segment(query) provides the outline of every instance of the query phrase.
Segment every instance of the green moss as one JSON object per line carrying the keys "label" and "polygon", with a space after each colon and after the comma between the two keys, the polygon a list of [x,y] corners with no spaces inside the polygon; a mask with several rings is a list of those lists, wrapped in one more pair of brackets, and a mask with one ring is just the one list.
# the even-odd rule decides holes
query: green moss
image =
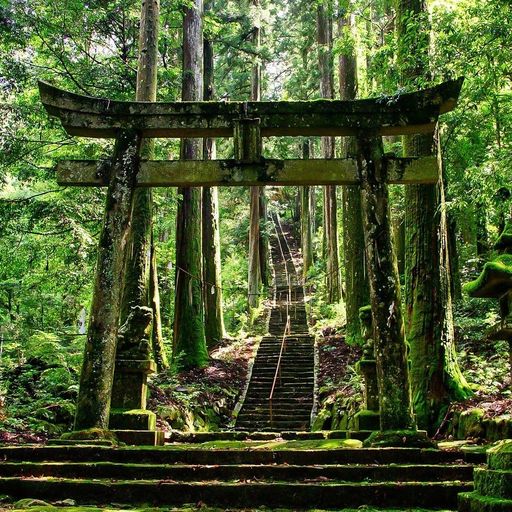
{"label": "green moss", "polygon": [[245,450],[249,449],[260,450],[304,450],[350,448],[358,448],[362,447],[362,443],[355,439],[329,439],[307,440],[292,440],[288,441],[280,439],[270,441],[214,441],[203,443],[185,444],[171,445],[172,449],[182,449],[186,450],[203,449],[222,449]]}
{"label": "green moss", "polygon": [[469,437],[476,438],[483,438],[485,434],[482,422],[485,412],[484,410],[477,408],[472,408],[461,413],[459,418],[457,430],[457,438],[464,439]]}
{"label": "green moss", "polygon": [[431,448],[435,448],[437,447],[436,443],[427,437],[425,432],[412,430],[388,430],[390,431],[376,432],[372,433],[362,446],[367,447],[386,447]]}
{"label": "green moss", "polygon": [[94,428],[83,430],[77,431],[73,431],[62,435],[60,439],[67,440],[82,440],[86,441],[91,440],[91,441],[98,440],[105,440],[110,441],[114,443],[118,442],[116,435],[111,431],[106,429]]}
{"label": "green moss", "polygon": [[509,500],[479,495],[475,490],[475,492],[459,494],[459,512],[510,512],[512,509],[512,500]]}
{"label": "green moss", "polygon": [[491,496],[497,498],[512,500],[512,470],[492,470],[481,468],[475,468],[474,475],[475,485],[475,489],[480,495],[487,496]]}
{"label": "green moss", "polygon": [[479,277],[475,280],[465,284],[463,290],[469,295],[473,297],[496,298],[500,297],[512,287],[512,254],[502,254],[491,261],[486,263]]}
{"label": "green moss", "polygon": [[360,308],[359,309],[359,316],[360,322],[366,322],[370,321],[371,323],[372,314],[371,305],[367,305]]}
{"label": "green moss", "polygon": [[497,443],[497,444],[488,450],[488,464],[491,469],[498,470],[512,470],[512,439],[507,439]]}

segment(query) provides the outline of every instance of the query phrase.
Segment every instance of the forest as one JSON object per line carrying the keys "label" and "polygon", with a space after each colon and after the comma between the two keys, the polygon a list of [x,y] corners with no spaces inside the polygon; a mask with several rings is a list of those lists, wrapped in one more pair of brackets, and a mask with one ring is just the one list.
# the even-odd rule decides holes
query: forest
{"label": "forest", "polygon": [[[309,422],[296,429],[284,424],[279,430],[327,431],[420,429],[437,441],[491,442],[512,437],[512,95],[512,5],[504,0],[242,0],[144,0],[0,0],[0,440],[5,443],[39,443],[85,429],[125,423],[128,408],[149,429],[194,434],[234,429],[250,376],[270,337],[310,336],[314,354],[314,408]],[[223,108],[239,102],[282,102],[373,99],[376,106],[398,104],[410,93],[451,81],[462,86],[457,103],[441,114],[434,133],[395,135],[388,131],[369,149],[353,136],[263,136],[262,146],[243,147],[224,134],[210,138],[143,138],[126,130],[118,139],[72,135],[41,101],[46,91],[37,81],[80,95],[124,102],[216,101]],[[354,162],[378,150],[384,162],[408,158],[436,166],[436,180],[421,182],[400,175],[386,187],[386,208],[371,207],[372,191],[362,183],[316,184],[313,173],[304,186],[186,186],[193,162],[188,162],[174,186],[132,187],[126,225],[115,224],[127,207],[115,194],[116,175],[134,164],[126,161],[135,139],[144,161],[294,161],[297,176],[317,159]],[[373,261],[386,270],[392,306],[382,311]],[[376,358],[378,388],[372,407],[366,363]],[[90,161],[89,178],[73,178],[71,160]],[[286,318],[274,324],[273,310],[286,300]],[[128,393],[140,384],[143,393],[128,407]],[[388,232],[371,239],[372,227],[385,222]],[[126,245],[124,259],[116,253],[114,235]],[[255,417],[245,430],[267,430]],[[385,235],[386,259],[376,248]],[[307,319],[298,328],[297,306]]]}

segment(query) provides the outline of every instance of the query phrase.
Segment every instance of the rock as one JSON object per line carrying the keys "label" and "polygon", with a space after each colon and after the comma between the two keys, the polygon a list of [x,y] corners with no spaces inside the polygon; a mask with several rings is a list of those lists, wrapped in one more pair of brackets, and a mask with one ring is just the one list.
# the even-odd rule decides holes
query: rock
{"label": "rock", "polygon": [[23,509],[23,508],[38,507],[51,507],[53,506],[44,501],[36,499],[29,498],[25,498],[18,501],[14,504],[14,508]]}
{"label": "rock", "polygon": [[63,506],[72,507],[76,506],[76,501],[72,499],[66,499],[62,500],[54,502],[54,505],[59,506]]}

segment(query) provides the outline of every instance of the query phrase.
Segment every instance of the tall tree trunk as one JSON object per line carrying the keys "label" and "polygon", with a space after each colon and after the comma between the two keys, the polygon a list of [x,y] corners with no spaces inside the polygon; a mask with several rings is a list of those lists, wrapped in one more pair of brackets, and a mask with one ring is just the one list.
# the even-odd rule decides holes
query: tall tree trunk
{"label": "tall tree trunk", "polygon": [[[300,201],[301,240],[303,264],[303,275],[306,276],[313,263],[313,233],[312,226],[311,203],[311,187],[307,186],[299,187]],[[307,160],[310,156],[310,139],[304,139],[303,141],[302,148],[303,158]]]}
{"label": "tall tree trunk", "polygon": [[[249,240],[249,262],[248,285],[248,302],[250,308],[257,308],[260,301],[260,292],[263,281],[263,277],[268,283],[268,270],[265,261],[261,260],[269,256],[264,247],[266,242],[262,239],[261,224],[262,224],[261,195],[264,194],[262,187],[250,187],[250,217]],[[260,101],[261,97],[261,75],[262,71],[261,64],[258,57],[255,57],[251,74],[251,101]],[[252,43],[254,52],[259,52],[261,40],[261,29],[259,20],[260,0],[250,0],[250,4],[252,8],[253,12],[254,25],[252,29],[253,37]]]}
{"label": "tall tree trunk", "polygon": [[150,305],[153,312],[153,320],[151,337],[153,352],[153,356],[157,367],[157,371],[161,371],[169,367],[168,362],[162,329],[162,325],[160,299],[160,292],[158,279],[156,249],[152,232],[151,239],[150,274]]}
{"label": "tall tree trunk", "polygon": [[394,212],[392,219],[393,224],[394,244],[398,267],[399,275],[403,275],[405,271],[405,253],[406,249],[405,244],[405,216],[403,211],[398,212]]}
{"label": "tall tree trunk", "polygon": [[[151,302],[149,294],[150,282],[150,261],[152,230],[152,190],[148,188],[137,188],[135,192],[131,227],[127,250],[127,258],[124,275],[124,291],[121,315],[121,325],[137,316],[130,316],[131,310],[136,307],[147,307]],[[160,0],[143,0],[141,14],[141,23],[139,35],[139,52],[136,94],[136,101],[156,101],[157,91],[157,66]],[[141,151],[142,158],[152,159],[154,143],[151,139],[143,140]],[[123,341],[119,339],[118,355],[122,356],[124,350]],[[145,335],[149,341],[151,337],[151,323]]]}
{"label": "tall tree trunk", "polygon": [[[446,218],[443,182],[441,178],[437,185],[416,185],[407,187],[405,195],[406,225],[406,303],[407,311],[406,332],[410,348],[411,370],[411,381],[414,408],[419,426],[432,432],[439,425],[450,402],[465,398],[470,394],[469,388],[457,364],[455,353],[449,269],[446,251],[447,243]],[[398,7],[398,22],[399,60],[402,64],[404,83],[427,73],[423,62],[428,51],[428,19],[425,2],[421,0],[400,0]],[[433,154],[433,140],[431,135],[404,136],[404,151],[406,156],[427,156]],[[402,41],[406,38],[409,43],[411,30],[416,30],[416,47]]]}
{"label": "tall tree trunk", "polygon": [[[219,223],[218,194],[218,187],[203,187],[202,217],[203,257],[204,295],[205,317],[205,334],[208,347],[215,346],[225,335],[225,330],[223,316],[221,266]],[[214,53],[213,42],[206,36],[204,42],[204,101],[210,101],[214,99]],[[205,139],[203,150],[205,159],[216,159],[215,139]],[[211,9],[212,0],[205,5],[205,12]]]}
{"label": "tall tree trunk", "polygon": [[[183,369],[206,366],[208,359],[205,334],[202,281],[202,259],[201,206],[202,192],[200,188],[182,188],[178,190],[181,197],[177,212],[176,251],[176,283],[173,362],[178,369]],[[183,101],[200,101],[203,96],[203,0],[193,0],[184,8],[183,35],[183,76],[182,97]],[[200,139],[183,139],[181,146],[181,158],[185,160],[202,160],[203,144]]]}
{"label": "tall tree trunk", "polygon": [[393,250],[386,171],[382,164],[383,151],[381,138],[365,136],[359,138],[358,166],[362,189],[363,217],[372,314],[379,394],[380,422],[382,431],[390,430],[415,429],[415,423],[412,409],[407,357],[407,352],[401,308],[400,285],[395,256]]}
{"label": "tall tree trunk", "polygon": [[[361,189],[359,185],[342,186],[343,227],[343,252],[345,272],[345,282],[346,290],[345,297],[347,325],[346,330],[346,340],[350,343],[362,343],[359,316],[359,309],[369,303],[368,281],[365,265],[364,236],[362,217]],[[340,100],[355,100],[357,91],[357,64],[355,54],[341,53],[339,59],[339,68]],[[340,38],[350,37],[353,30],[350,13],[343,9],[345,2],[341,0],[340,5],[339,32]],[[355,157],[357,149],[357,141],[351,137],[343,140],[343,157]]]}
{"label": "tall tree trunk", "polygon": [[[339,269],[338,246],[337,213],[337,207],[336,186],[325,186],[324,191],[324,241],[326,264],[326,286],[328,303],[337,303],[341,298],[341,282]],[[334,97],[333,60],[332,53],[332,17],[331,13],[332,7],[331,0],[324,0],[317,8],[317,34],[321,97],[330,99]],[[335,145],[333,137],[322,137],[322,152],[324,158],[335,158]]]}

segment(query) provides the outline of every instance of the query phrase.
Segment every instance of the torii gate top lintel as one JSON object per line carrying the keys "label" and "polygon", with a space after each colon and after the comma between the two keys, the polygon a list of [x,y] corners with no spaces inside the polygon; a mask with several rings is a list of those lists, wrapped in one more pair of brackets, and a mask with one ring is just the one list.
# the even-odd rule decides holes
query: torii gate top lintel
{"label": "torii gate top lintel", "polygon": [[[38,82],[42,103],[51,116],[58,117],[67,133],[71,135],[98,138],[113,138],[124,130],[132,130],[147,138],[235,137],[235,159],[199,162],[165,161],[142,162],[137,179],[137,186],[264,185],[313,185],[350,184],[358,182],[356,163],[352,159],[334,160],[268,160],[261,157],[261,138],[273,136],[322,136],[401,135],[433,132],[439,116],[455,107],[463,82],[462,77],[425,90],[374,98],[349,101],[332,100],[257,102],[146,102],[121,101],[91,97],[65,91],[44,82]],[[419,159],[389,159],[388,183],[434,183],[438,177],[437,164],[433,156]],[[98,164],[91,161],[63,161],[58,164],[58,182],[63,185],[100,186],[108,184],[108,176],[104,176]],[[247,142],[255,151],[246,151]]]}
{"label": "torii gate top lintel", "polygon": [[337,100],[236,102],[148,102],[118,101],[81,95],[62,90],[44,82],[39,82],[39,88],[43,104],[50,114],[59,117],[66,131],[71,135],[102,138],[115,137],[119,129],[133,129],[142,131],[142,137],[166,137],[170,138],[201,137],[233,137],[233,122],[244,118],[261,119],[261,136],[337,136],[356,135],[362,130],[372,130],[379,135],[397,135],[428,132],[432,132],[439,115],[451,110],[455,107],[463,82],[461,78],[424,90],[369,99],[346,101]]}

